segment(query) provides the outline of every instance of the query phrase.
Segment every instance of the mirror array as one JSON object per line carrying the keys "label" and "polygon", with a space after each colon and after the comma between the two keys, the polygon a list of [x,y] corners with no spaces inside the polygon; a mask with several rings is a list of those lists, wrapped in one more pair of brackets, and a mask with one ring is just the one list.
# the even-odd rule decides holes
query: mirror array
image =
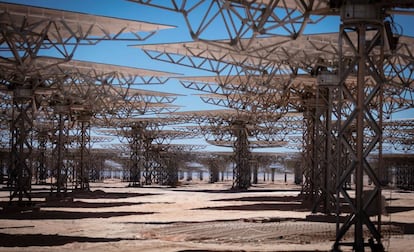
{"label": "mirror array", "polygon": [[[413,110],[414,38],[399,34],[393,19],[394,15],[413,15],[414,2],[405,0],[385,1],[326,1],[322,0],[306,1],[283,0],[251,1],[209,0],[193,1],[128,0],[130,2],[181,13],[193,42],[136,45],[151,59],[209,72],[210,76],[178,76],[172,73],[74,60],[73,55],[77,48],[96,45],[102,41],[135,41],[148,39],[158,31],[173,26],[162,25],[12,4],[1,4],[1,67],[2,130],[11,140],[4,144],[3,153],[9,153],[8,176],[11,203],[25,204],[31,201],[30,190],[33,176],[37,182],[46,183],[46,178],[51,177],[51,189],[57,196],[69,189],[87,190],[89,181],[95,172],[89,161],[94,151],[88,147],[94,138],[90,133],[90,127],[100,128],[101,133],[126,139],[127,145],[114,145],[101,153],[121,150],[127,154],[130,186],[141,186],[155,183],[176,186],[179,168],[203,146],[172,144],[172,140],[203,136],[209,144],[233,148],[231,158],[217,153],[199,156],[200,162],[210,168],[211,182],[218,180],[218,166],[233,162],[233,190],[246,190],[257,181],[257,164],[269,162],[263,156],[255,155],[252,149],[284,146],[298,149],[301,154],[301,164],[296,176],[305,200],[313,203],[313,212],[340,215],[344,202],[352,209],[344,222],[339,222],[333,250],[339,250],[341,246],[351,246],[358,252],[369,246],[384,250],[381,239],[381,212],[367,213],[371,206],[380,206],[382,188],[395,176],[400,186],[413,190],[414,172],[409,168],[411,159],[389,158],[398,171],[392,175],[384,162],[384,149],[389,146],[408,155],[413,147],[414,118],[392,120],[393,114]],[[174,77],[187,89],[199,91],[202,102],[226,108],[217,110],[187,111],[173,104],[178,94],[137,89],[137,84],[162,84]],[[305,34],[307,25],[317,25],[326,16],[340,16],[337,33]],[[228,38],[220,39],[207,36],[220,26]],[[353,243],[342,242],[343,237],[353,227],[355,231]],[[46,154],[55,156],[53,164],[46,164]],[[368,230],[371,243],[366,243],[364,229]],[[373,185],[366,191],[366,177]],[[34,162],[37,168],[35,173],[32,168]],[[356,183],[351,186],[351,177]]]}

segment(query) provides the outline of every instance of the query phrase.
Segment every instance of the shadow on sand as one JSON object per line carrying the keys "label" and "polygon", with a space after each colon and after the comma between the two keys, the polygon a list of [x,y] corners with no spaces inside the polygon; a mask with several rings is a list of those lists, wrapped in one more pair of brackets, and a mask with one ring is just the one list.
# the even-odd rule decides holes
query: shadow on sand
{"label": "shadow on sand", "polygon": [[276,202],[274,201],[281,202],[300,202],[302,201],[302,197],[298,196],[251,196],[247,197],[243,197],[227,199],[217,199],[212,201],[245,201],[258,202],[256,201],[267,202],[271,201]]}
{"label": "shadow on sand", "polygon": [[217,193],[224,194],[229,193],[227,194],[238,193],[246,193],[246,194],[250,193],[254,193],[279,192],[300,192],[300,189],[270,189],[252,188],[252,187],[248,189],[202,189],[199,190],[195,189],[189,190],[191,189],[182,188],[184,189],[178,188],[172,190],[175,191],[196,192],[208,193],[212,193],[216,194]]}
{"label": "shadow on sand", "polygon": [[54,219],[58,219],[69,220],[91,218],[107,218],[124,216],[137,215],[152,214],[155,212],[93,212],[59,211],[50,211],[34,210],[32,211],[10,212],[2,212],[0,215],[0,219],[26,220],[31,220]]}
{"label": "shadow on sand", "polygon": [[[157,194],[145,193],[135,193],[113,192],[105,192],[101,190],[96,190],[92,191],[78,191],[63,193],[61,194],[65,197],[70,197],[80,199],[117,199],[124,198],[139,197],[151,195],[155,195]],[[32,198],[44,198],[51,197],[49,196],[56,194],[45,191],[37,191],[33,192],[33,190],[30,194]]]}
{"label": "shadow on sand", "polygon": [[66,244],[75,242],[82,243],[112,242],[118,242],[126,239],[116,238],[98,238],[75,236],[49,235],[41,234],[8,234],[0,233],[0,247],[18,247],[41,246],[61,246]]}
{"label": "shadow on sand", "polygon": [[[301,212],[310,211],[310,208],[304,204],[302,204],[302,197],[298,196],[247,196],[249,197],[244,197],[225,199],[219,199],[213,201],[231,201],[254,202],[261,202],[261,203],[241,205],[222,206],[201,208],[199,209],[218,210],[234,210],[257,211],[270,211],[274,210],[285,211],[297,211]],[[267,203],[271,201],[273,203]]]}
{"label": "shadow on sand", "polygon": [[239,205],[223,206],[212,207],[198,208],[193,210],[225,210],[246,211],[273,211],[277,210],[282,211],[293,211],[304,212],[309,211],[311,210],[307,207],[299,203],[262,203],[258,204]]}
{"label": "shadow on sand", "polygon": [[[129,206],[145,204],[151,204],[149,203],[139,202],[135,203],[129,202],[95,202],[71,201],[59,201],[55,200],[57,201],[32,201],[32,205],[34,206],[38,206],[42,208],[57,208],[61,207],[68,208],[99,208],[114,207]],[[7,202],[0,202],[0,207],[4,208],[3,209],[8,207],[9,203]]]}

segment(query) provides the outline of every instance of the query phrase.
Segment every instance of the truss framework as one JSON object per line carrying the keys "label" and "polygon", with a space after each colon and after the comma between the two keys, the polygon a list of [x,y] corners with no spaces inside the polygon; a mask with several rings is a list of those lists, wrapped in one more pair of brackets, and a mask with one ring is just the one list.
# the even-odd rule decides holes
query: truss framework
{"label": "truss framework", "polygon": [[[286,0],[264,1],[244,1],[204,0],[196,2],[176,0],[167,1],[151,0],[128,0],[134,2],[181,13],[186,22],[190,34],[194,40],[199,41],[219,47],[232,47],[236,50],[241,51],[247,50],[256,42],[256,38],[263,36],[277,34],[285,34],[292,38],[296,38],[302,34],[307,24],[312,23],[317,23],[322,17],[317,17],[313,21],[309,13],[314,10],[326,7],[326,2],[322,1],[294,1]],[[212,32],[222,34],[223,38],[229,39],[218,41],[209,38]],[[242,43],[242,39],[248,40]],[[218,31],[217,28],[223,29]]]}
{"label": "truss framework", "polygon": [[[314,94],[327,104],[332,104],[325,110],[315,108],[307,118],[315,118],[308,122],[308,143],[314,148],[316,137],[320,136],[328,146],[324,148],[306,150],[311,152],[308,158],[313,158],[315,167],[311,167],[310,171],[317,172],[309,179],[316,183],[316,187],[310,190],[318,194],[318,202],[324,202],[325,211],[332,211],[339,202],[333,203],[333,191],[344,196],[353,208],[349,221],[338,231],[335,249],[339,249],[339,245],[351,245],[358,251],[363,251],[365,246],[363,239],[362,226],[366,225],[378,246],[382,246],[379,233],[366,216],[365,210],[381,193],[381,169],[374,171],[367,160],[368,154],[376,150],[382,155],[382,120],[401,108],[411,108],[412,96],[411,80],[412,76],[412,49],[406,50],[410,43],[403,42],[406,38],[401,38],[401,44],[396,44],[382,14],[395,12],[394,7],[406,8],[413,7],[413,3],[409,1],[377,1],[374,5],[361,1],[312,1],[312,7],[301,11],[308,14],[335,15],[341,14],[345,21],[339,33],[339,43],[336,35],[321,39],[325,35],[305,36],[308,41],[299,38],[290,43],[283,43],[273,48],[264,58],[299,68],[313,75],[318,75],[321,70],[327,70],[339,75],[334,87],[314,89]],[[194,67],[222,71],[222,62],[232,62],[229,46],[237,51],[234,55],[247,51],[255,45],[250,41],[258,41],[262,38],[252,35],[243,48],[241,42],[243,36],[233,35],[229,32],[228,41],[204,41],[170,47],[173,51],[166,49],[159,50],[153,46],[151,50],[161,52],[156,58],[166,56],[164,60]],[[137,1],[142,3],[175,11],[184,11],[188,6],[185,1],[179,3],[175,1],[161,3],[157,1]],[[344,188],[352,171],[356,171],[358,177],[355,202],[348,195]],[[375,188],[363,207],[362,178],[364,174],[374,181]],[[223,86],[217,87],[188,81],[185,85],[217,94],[226,95]],[[232,103],[216,95],[204,96],[204,100],[217,105],[232,106]],[[340,241],[349,228],[355,225],[355,241],[351,244],[345,244]],[[322,174],[330,174],[338,180],[333,184],[327,184],[327,177],[319,182],[315,177]],[[265,11],[271,12],[280,1],[268,1]],[[221,7],[221,11],[226,11],[235,2],[227,1]],[[237,3],[247,10],[253,5],[248,1]],[[240,94],[234,91],[230,94],[243,103]],[[302,102],[297,101],[288,105],[298,108]],[[287,1],[294,7],[300,5],[295,1]],[[297,94],[307,94],[296,89],[290,89]],[[335,162],[337,171],[328,164]],[[364,23],[364,29],[355,24]],[[213,65],[211,61],[220,61],[221,63]],[[355,80],[347,82],[352,74]],[[199,58],[198,63],[189,57]],[[207,17],[210,9],[205,10]],[[217,1],[209,1],[213,5]],[[194,30],[190,25],[190,33]],[[241,60],[245,66],[247,61]],[[185,55],[180,57],[174,54]],[[338,97],[338,101],[332,103]]]}
{"label": "truss framework", "polygon": [[[168,147],[172,140],[187,138],[195,135],[193,132],[189,132],[170,130],[164,129],[167,126],[178,122],[169,118],[155,118],[142,118],[134,120],[127,120],[119,122],[117,134],[127,139],[129,148],[131,154],[130,177],[130,186],[137,187],[144,185],[149,185],[156,183],[166,184],[174,186],[177,181],[175,178],[178,174],[170,169],[177,171],[174,161],[169,160],[166,165],[161,157],[162,152],[167,152],[171,150],[174,153],[180,152],[180,148]],[[195,147],[188,146],[194,149]]]}
{"label": "truss framework", "polygon": [[[12,114],[10,118],[23,118],[26,122],[15,121],[19,128],[11,132],[28,132],[18,137],[11,137],[16,140],[12,144],[12,157],[11,178],[17,181],[27,181],[31,174],[29,166],[32,147],[29,133],[37,127],[32,122],[45,122],[58,115],[58,119],[51,121],[58,121],[57,129],[53,129],[56,133],[56,143],[53,148],[59,158],[55,165],[54,177],[56,178],[54,187],[57,194],[67,190],[67,186],[64,182],[70,175],[77,176],[75,188],[88,189],[88,184],[83,171],[88,170],[86,166],[87,152],[85,139],[90,122],[85,121],[86,116],[93,116],[109,109],[119,114],[126,111],[131,115],[136,114],[141,115],[149,112],[156,113],[168,108],[167,103],[172,103],[175,99],[174,95],[170,94],[134,89],[136,82],[145,84],[165,82],[168,73],[130,68],[96,64],[85,62],[70,61],[72,62],[46,68],[42,71],[38,71],[38,78],[29,80],[36,83],[27,87],[15,86],[14,79],[6,80],[4,84],[9,90],[10,86],[13,92],[9,92],[16,105],[13,111],[17,110],[21,116],[14,117]],[[80,142],[81,157],[79,171],[69,175],[70,169],[65,164],[65,149],[67,144],[64,139],[67,135],[61,127],[66,127],[65,121],[79,120],[84,122]],[[22,203],[24,196],[30,201],[30,184],[26,186],[26,182],[15,182],[21,183],[11,195],[10,201],[18,196],[18,203]],[[47,59],[49,60],[40,59],[36,61],[36,66],[47,65],[57,60]],[[6,75],[13,76],[8,64],[2,64]],[[18,169],[12,167],[23,167],[23,174],[14,175],[13,170]],[[44,160],[40,161],[40,166],[44,167]],[[94,71],[86,69],[90,66]],[[31,83],[26,80],[24,85]],[[93,118],[94,124],[98,121]],[[152,77],[145,77],[152,74]],[[127,109],[128,105],[131,109]]]}
{"label": "truss framework", "polygon": [[[43,75],[49,70],[61,63],[71,60],[78,46],[84,44],[93,45],[102,40],[142,40],[151,36],[159,29],[171,28],[167,26],[157,25],[129,20],[121,20],[114,18],[48,9],[16,4],[0,3],[1,8],[0,49],[3,53],[0,57],[0,63],[2,70],[1,78],[4,86],[13,91],[13,102],[11,154],[10,181],[13,191],[10,195],[10,202],[17,196],[19,204],[23,204],[24,196],[30,203],[30,179],[32,175],[28,168],[29,158],[32,148],[29,139],[29,134],[32,130],[37,110],[38,101],[34,97],[35,93],[55,82],[50,82],[50,76]],[[42,59],[49,59],[52,54],[57,56],[50,61],[38,63]]]}
{"label": "truss framework", "polygon": [[[320,136],[329,147],[311,150],[314,159],[313,166],[320,160],[321,166],[310,168],[314,175],[309,175],[316,188],[310,190],[317,194],[317,202],[332,203],[331,196],[333,187],[344,197],[353,210],[346,223],[338,231],[335,249],[342,245],[351,245],[358,251],[363,251],[365,246],[362,229],[364,225],[373,236],[378,245],[381,246],[380,228],[381,222],[379,213],[378,228],[374,226],[367,214],[367,209],[381,194],[381,167],[376,171],[368,161],[368,155],[378,148],[378,161],[382,159],[382,121],[384,117],[401,108],[412,106],[412,50],[407,43],[400,43],[393,50],[399,51],[388,57],[387,47],[393,44],[385,32],[385,27],[375,18],[367,20],[346,20],[341,27],[339,44],[323,41],[314,42],[311,38],[309,43],[313,49],[298,47],[303,41],[298,38],[296,43],[280,43],[273,47],[266,47],[253,57],[233,54],[245,51],[251,54],[256,50],[249,50],[259,38],[254,33],[259,26],[261,32],[273,17],[272,11],[284,4],[286,9],[298,10],[305,18],[302,24],[307,24],[307,15],[312,13],[327,14],[337,14],[342,1],[336,1],[339,6],[331,6],[326,10],[327,1],[271,1],[267,2],[245,1],[202,1],[199,5],[191,6],[185,1],[158,2],[149,0],[140,2],[165,8],[165,3],[174,5],[166,8],[184,13],[186,21],[190,19],[189,13],[205,4],[218,7],[217,13],[232,24],[241,9],[251,11],[262,3],[266,11],[258,20],[246,19],[238,31],[226,28],[230,39],[225,41],[201,41],[210,48],[201,49],[202,58],[194,48],[186,47],[184,57],[178,56],[163,52],[168,61],[195,66],[219,73],[227,73],[236,72],[239,80],[241,73],[247,73],[248,77],[256,76],[259,71],[276,68],[275,75],[281,72],[280,66],[290,65],[289,73],[296,74],[299,68],[316,76],[322,68],[340,74],[337,87],[318,87],[314,98],[326,104],[335,104],[334,108],[320,109],[317,101],[314,109],[306,117],[309,137],[306,141],[311,145],[317,144],[314,138]],[[226,79],[218,89],[209,89],[226,96],[226,100],[218,96],[208,101],[227,106],[235,106],[241,109],[258,99],[245,98],[250,94],[270,91],[253,85],[243,87],[236,79]],[[199,39],[202,32],[206,31],[206,26],[214,23],[207,21],[216,19],[215,10],[207,8],[207,13],[197,27],[188,21],[190,30],[194,33],[194,38]],[[239,139],[236,143],[241,152],[248,154],[243,143],[249,140],[246,132],[251,130],[243,126],[247,122],[242,119],[232,130]],[[405,7],[413,5],[411,1],[378,1],[377,8]],[[352,172],[357,174],[356,199],[350,197],[345,186]],[[372,193],[368,193],[367,199],[362,189],[364,185],[361,181],[362,176],[368,176],[373,180],[375,188]],[[341,239],[351,226],[355,226],[355,241],[351,244],[342,243]],[[319,174],[330,174],[337,179],[334,185],[326,184],[327,176],[320,181],[314,178]],[[299,108],[304,101],[291,100],[288,106]],[[253,36],[243,44],[242,37],[252,31]],[[345,82],[357,72],[355,83]],[[337,91],[341,97],[336,105],[333,101]],[[288,86],[290,90],[299,94],[307,93],[301,91]],[[326,165],[332,162],[336,162],[336,170]],[[367,5],[363,6],[355,6],[367,11],[371,6]],[[130,113],[121,111],[122,115],[137,115],[135,111]],[[18,92],[23,101],[29,97]],[[31,105],[27,105],[28,109],[22,107],[21,111],[29,111]],[[253,13],[248,18],[256,18],[257,11]],[[241,59],[242,64],[229,64]],[[135,100],[129,104],[143,104]],[[293,38],[302,32],[294,32]],[[333,116],[338,118],[335,126]],[[224,51],[211,49],[214,46]],[[31,111],[22,113],[30,116]],[[240,164],[244,164],[244,160],[239,159]],[[342,7],[346,12],[350,8]],[[197,54],[199,59],[194,60]],[[368,82],[365,75],[369,76]]]}
{"label": "truss framework", "polygon": [[384,130],[383,135],[384,139],[384,143],[388,143],[392,145],[396,149],[404,152],[408,152],[413,150],[414,123],[413,119],[407,119],[405,120],[387,120],[383,122]]}
{"label": "truss framework", "polygon": [[198,135],[203,135],[207,142],[213,144],[221,146],[232,147],[233,151],[232,159],[234,164],[233,176],[234,174],[233,189],[240,190],[245,190],[249,188],[252,182],[251,175],[251,166],[252,162],[251,155],[251,148],[256,148],[279,147],[287,144],[285,137],[287,133],[295,128],[299,131],[301,113],[288,113],[282,117],[278,117],[271,113],[252,113],[247,111],[227,110],[212,110],[210,111],[197,111],[177,112],[170,115],[176,120],[186,122],[194,122],[198,124],[198,127],[190,126],[180,126],[180,129],[193,132]]}
{"label": "truss framework", "polygon": [[[372,21],[368,17],[364,20],[342,17],[339,42],[351,46],[354,50],[354,55],[348,65],[344,61],[340,67],[339,82],[341,94],[341,99],[348,101],[348,105],[344,102],[339,103],[341,123],[338,128],[338,139],[336,144],[337,166],[337,194],[342,195],[351,208],[351,213],[337,231],[337,235],[334,248],[348,244],[341,242],[345,233],[353,226],[355,230],[353,246],[357,251],[363,251],[366,244],[364,240],[364,227],[367,228],[378,247],[382,247],[381,236],[381,214],[379,210],[372,215],[377,217],[378,223],[376,227],[369,216],[368,207],[375,204],[376,209],[381,209],[381,183],[382,171],[381,167],[374,168],[368,161],[368,155],[373,155],[373,150],[377,145],[379,165],[382,161],[382,100],[375,97],[382,97],[384,77],[383,66],[385,44],[380,44],[387,39],[383,26],[379,19]],[[355,200],[351,197],[345,185],[352,172],[355,174]],[[357,84],[355,88],[348,85],[343,81],[350,75],[352,70],[357,72]],[[372,191],[364,191],[364,175],[368,176],[373,182],[374,187]],[[368,74],[374,81],[374,85],[368,87],[365,83],[365,78]],[[356,31],[358,40],[351,40],[348,33]],[[374,36],[369,38],[368,31],[374,31]],[[351,113],[344,112],[343,108],[347,108]],[[374,15],[380,10],[373,9]],[[343,55],[342,49],[339,55]]]}

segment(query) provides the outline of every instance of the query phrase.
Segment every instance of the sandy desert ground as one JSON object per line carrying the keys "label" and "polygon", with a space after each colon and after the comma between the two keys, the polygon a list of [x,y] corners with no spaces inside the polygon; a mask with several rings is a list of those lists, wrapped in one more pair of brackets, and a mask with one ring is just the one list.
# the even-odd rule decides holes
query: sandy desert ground
{"label": "sandy desert ground", "polygon": [[[282,182],[262,183],[254,186],[246,192],[230,192],[231,181],[212,184],[202,181],[186,182],[176,188],[153,186],[138,188],[127,187],[127,183],[114,180],[109,180],[104,183],[91,183],[91,192],[71,194],[65,200],[45,202],[48,188],[44,186],[33,186],[33,201],[41,208],[18,213],[0,212],[0,251],[141,251],[330,251],[335,237],[335,219],[315,214],[302,205],[299,198],[300,187]],[[388,251],[413,251],[414,241],[414,192],[394,190],[384,190],[389,214],[382,217],[383,243]],[[8,192],[3,188],[0,192],[0,202],[3,208],[8,200]],[[352,233],[348,232],[347,236],[352,240]],[[344,252],[351,247],[343,247]]]}

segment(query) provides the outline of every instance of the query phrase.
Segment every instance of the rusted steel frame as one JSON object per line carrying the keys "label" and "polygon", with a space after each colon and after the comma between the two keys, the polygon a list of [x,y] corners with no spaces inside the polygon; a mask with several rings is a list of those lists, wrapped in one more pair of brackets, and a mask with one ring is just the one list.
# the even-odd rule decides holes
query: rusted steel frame
{"label": "rusted steel frame", "polygon": [[232,130],[235,138],[234,145],[234,162],[233,175],[234,175],[232,188],[238,190],[244,190],[248,189],[251,185],[251,177],[250,156],[251,156],[249,148],[248,134],[248,130],[245,126],[245,123],[241,121],[236,121],[232,126]]}
{"label": "rusted steel frame", "polygon": [[[381,89],[384,79],[382,73],[383,61],[379,60],[374,61],[373,57],[383,57],[384,44],[375,42],[384,41],[383,26],[376,22],[365,21],[356,23],[351,22],[342,24],[340,31],[340,42],[344,42],[354,48],[353,64],[340,68],[340,82],[343,99],[342,105],[348,104],[349,111],[341,114],[342,125],[339,129],[338,136],[339,151],[336,153],[338,160],[343,160],[342,153],[349,153],[350,160],[349,165],[339,167],[337,190],[351,206],[351,212],[343,225],[338,228],[334,248],[347,244],[340,241],[351,227],[355,228],[354,239],[352,245],[356,251],[364,251],[364,247],[368,245],[364,240],[363,226],[366,226],[378,245],[382,247],[381,238],[381,211],[375,214],[379,220],[377,228],[369,218],[367,210],[376,198],[379,205],[377,209],[381,209],[381,184],[379,180],[380,171],[374,171],[366,159],[374,148],[379,146],[379,152],[381,152],[381,145],[382,132],[381,128],[382,118],[382,113],[375,114],[373,109],[382,110],[381,102],[375,107],[371,106],[374,97],[383,95]],[[355,199],[351,198],[345,187],[347,179],[353,171],[355,175]],[[345,81],[350,72],[351,68],[357,68],[357,84],[356,88],[348,86]],[[374,189],[370,192],[364,192],[364,178],[365,174],[373,181]],[[373,77],[376,82],[376,86],[367,88],[365,84],[365,78],[367,74]],[[376,30],[376,35],[368,41],[367,30]],[[348,37],[349,32],[357,32],[357,41],[353,41]],[[381,153],[377,156],[381,160]]]}

